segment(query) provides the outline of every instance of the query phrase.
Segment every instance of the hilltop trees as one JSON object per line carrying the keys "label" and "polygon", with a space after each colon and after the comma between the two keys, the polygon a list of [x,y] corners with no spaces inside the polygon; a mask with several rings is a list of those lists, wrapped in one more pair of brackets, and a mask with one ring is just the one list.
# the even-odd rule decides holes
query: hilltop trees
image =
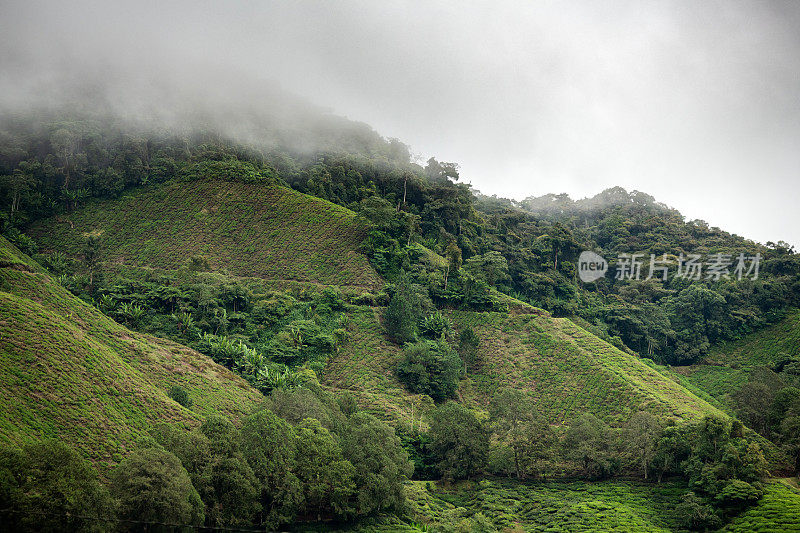
{"label": "hilltop trees", "polygon": [[491,286],[510,280],[509,274],[508,263],[503,255],[495,251],[491,251],[484,254],[471,257],[465,263],[464,268],[478,280],[485,282]]}

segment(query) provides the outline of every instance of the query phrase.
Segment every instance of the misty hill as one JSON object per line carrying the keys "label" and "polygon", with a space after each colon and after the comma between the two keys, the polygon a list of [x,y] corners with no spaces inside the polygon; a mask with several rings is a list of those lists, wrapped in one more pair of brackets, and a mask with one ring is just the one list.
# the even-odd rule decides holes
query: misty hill
{"label": "misty hill", "polygon": [[[196,351],[166,340],[132,332],[74,296],[45,273],[39,265],[0,237],[0,343],[0,435],[3,440],[19,443],[46,438],[56,438],[84,452],[86,456],[105,465],[116,463],[158,422],[180,422],[196,426],[208,415],[222,414],[238,420],[258,404],[261,396],[243,380]],[[182,407],[168,396],[173,385],[183,387],[193,402],[191,408]]]}
{"label": "misty hill", "polygon": [[[222,378],[205,376],[204,361],[224,377],[238,373],[237,388],[211,393],[245,411],[264,394],[284,419],[295,424],[310,416],[335,433],[338,419],[360,407],[391,423],[420,478],[497,476],[608,476],[656,473],[689,481],[698,475],[691,465],[722,465],[729,444],[742,459],[742,468],[718,469],[701,490],[710,501],[732,484],[758,500],[768,464],[784,469],[786,461],[766,442],[641,357],[672,363],[697,362],[714,346],[770,324],[797,300],[797,256],[783,245],[755,246],[765,256],[764,279],[750,281],[654,283],[608,277],[591,286],[576,279],[575,257],[582,248],[616,253],[628,246],[681,251],[751,251],[751,243],[692,223],[637,193],[610,191],[610,201],[581,219],[561,213],[538,215],[508,200],[477,196],[461,182],[457,165],[430,158],[424,166],[411,162],[402,145],[377,138],[378,151],[361,154],[346,150],[306,152],[246,144],[209,129],[149,131],[119,120],[38,123],[29,116],[1,139],[5,209],[1,231],[36,258],[53,277],[38,273],[55,296],[28,310],[12,327],[27,339],[33,335],[26,323],[45,328],[44,319],[74,321],[51,332],[70,354],[56,363],[65,365],[95,357],[97,351],[122,373],[115,380],[139,382],[160,415],[183,420],[158,404],[183,367],[162,360],[181,353],[198,385],[186,387],[192,397]],[[70,423],[69,441],[90,453],[97,435],[86,429],[77,409],[83,402],[68,408],[55,407],[33,420],[23,410],[9,412],[9,436],[54,434]],[[657,464],[641,460],[625,441],[632,433],[664,447],[669,460]],[[450,444],[436,449],[426,441],[451,435],[451,430],[475,440],[476,454],[450,458]],[[524,408],[528,433],[523,443],[497,423],[505,407]],[[98,320],[99,349],[79,331],[85,313]],[[137,436],[159,417],[134,411],[129,415],[142,424],[116,433]],[[28,380],[52,388],[52,402],[85,388],[80,382],[67,393],[54,382],[35,376]],[[110,462],[129,445],[122,436],[97,453]],[[518,446],[542,456],[518,466]],[[104,396],[95,409],[129,409]],[[337,415],[329,413],[310,395],[324,394]],[[128,352],[125,334],[137,339],[142,351]],[[64,375],[85,377],[77,367],[67,367]],[[324,387],[311,393],[306,385],[318,379]],[[642,524],[635,512],[622,521]],[[8,381],[13,384],[20,371],[11,368]],[[242,413],[232,408],[225,412],[236,419]],[[101,393],[92,384],[86,397]],[[30,283],[21,294],[35,293]]]}

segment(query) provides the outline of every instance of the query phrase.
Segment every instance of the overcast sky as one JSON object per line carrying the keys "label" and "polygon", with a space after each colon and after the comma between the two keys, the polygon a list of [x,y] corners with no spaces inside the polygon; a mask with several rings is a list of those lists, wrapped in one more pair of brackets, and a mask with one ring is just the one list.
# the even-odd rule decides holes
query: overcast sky
{"label": "overcast sky", "polygon": [[401,138],[418,154],[461,163],[462,177],[484,193],[517,198],[565,191],[577,199],[616,185],[641,190],[693,217],[761,242],[780,239],[800,245],[800,2],[668,1],[602,2],[236,2],[37,2],[0,0],[0,76],[22,87],[32,72],[44,78],[57,69],[124,65],[132,77],[153,65],[176,69],[189,86],[200,78],[191,74],[207,67],[235,69],[257,78],[277,80],[286,89],[348,117],[369,123],[385,136]]}

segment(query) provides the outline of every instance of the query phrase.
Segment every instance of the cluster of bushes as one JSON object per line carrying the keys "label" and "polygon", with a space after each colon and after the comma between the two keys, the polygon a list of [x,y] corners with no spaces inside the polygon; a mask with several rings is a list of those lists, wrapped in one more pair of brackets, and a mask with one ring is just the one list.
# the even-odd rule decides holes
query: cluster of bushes
{"label": "cluster of bushes", "polygon": [[403,357],[397,368],[397,375],[401,382],[412,392],[429,396],[437,403],[454,397],[460,378],[464,376],[467,369],[478,364],[479,339],[471,328],[465,328],[456,336],[449,319],[442,312],[437,310],[422,287],[411,282],[407,276],[402,276],[396,290],[384,312],[384,322],[389,338],[403,347]]}
{"label": "cluster of bushes", "polygon": [[403,483],[411,474],[413,468],[393,429],[368,414],[354,410],[353,402],[325,393],[314,383],[308,388],[273,393],[264,406],[248,417],[240,429],[221,416],[210,417],[196,429],[161,424],[109,473],[107,486],[99,481],[96,471],[76,452],[56,440],[29,444],[20,448],[4,447],[0,453],[0,508],[4,524],[12,530],[133,531],[156,529],[160,526],[261,527],[270,530],[296,521],[344,520],[391,510],[402,510],[405,500]]}
{"label": "cluster of bushes", "polygon": [[[136,330],[171,339],[194,348],[241,375],[257,388],[267,393],[276,387],[293,386],[294,370],[305,365],[321,373],[327,360],[346,340],[345,298],[338,289],[326,288],[316,293],[273,291],[257,292],[250,286],[224,276],[191,271],[180,272],[177,276],[146,273],[144,278],[128,278],[121,274],[104,273],[96,269],[93,281],[85,274],[76,272],[79,266],[65,258],[62,253],[35,256],[74,294],[93,304],[106,314]],[[202,264],[202,257],[192,259]]]}

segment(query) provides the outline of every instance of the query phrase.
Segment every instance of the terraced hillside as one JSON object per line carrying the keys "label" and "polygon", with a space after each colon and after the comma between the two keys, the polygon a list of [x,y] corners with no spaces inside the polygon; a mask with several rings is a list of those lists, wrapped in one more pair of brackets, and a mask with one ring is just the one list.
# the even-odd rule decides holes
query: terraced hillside
{"label": "terraced hillside", "polygon": [[[461,401],[482,409],[499,388],[507,386],[528,390],[537,400],[542,413],[554,424],[560,424],[580,412],[590,412],[613,424],[622,424],[637,410],[646,410],[665,418],[691,419],[719,411],[635,357],[624,353],[567,320],[532,314],[512,314],[451,311],[450,316],[456,329],[472,326],[481,339],[480,353],[484,363],[462,381],[459,391]],[[407,393],[396,379],[394,371],[401,356],[400,349],[384,339],[380,322],[380,308],[361,308],[350,313],[349,341],[329,364],[325,373],[325,381],[329,386],[353,391],[363,405],[374,412],[405,424],[419,423],[418,412],[428,407],[419,397]]]}
{"label": "terraced hillside", "polygon": [[675,509],[686,487],[681,483],[665,482],[657,485],[626,481],[578,482],[521,482],[514,480],[493,479],[474,483],[469,482],[451,486],[415,481],[406,486],[413,521],[390,517],[382,517],[372,522],[339,531],[382,533],[426,531],[430,524],[457,517],[472,516],[477,513],[492,517],[495,525],[500,531],[553,532],[587,532],[606,531],[663,533],[680,530],[680,519]]}
{"label": "terraced hillside", "polygon": [[367,231],[353,212],[337,205],[280,186],[216,181],[177,182],[132,190],[115,200],[95,201],[67,216],[48,219],[34,224],[29,232],[45,249],[58,250],[79,258],[88,235],[100,236],[102,260],[112,264],[143,266],[171,270],[185,266],[192,256],[205,256],[212,270],[226,270],[237,276],[256,277],[273,280],[311,282],[331,285],[375,288],[381,286],[381,279],[358,249]]}
{"label": "terraced hillside", "polygon": [[[157,422],[199,423],[203,417],[219,412],[237,420],[249,412],[263,397],[244,381],[201,354],[169,341],[131,332],[72,295],[43,272],[41,267],[0,237],[0,439],[15,442],[43,438],[58,438],[79,449],[104,467],[113,463]],[[184,387],[193,403],[189,410],[168,397],[169,388],[176,385]]]}
{"label": "terraced hillside", "polygon": [[714,396],[721,399],[739,389],[747,380],[753,369],[762,366],[773,368],[791,358],[800,356],[800,310],[795,310],[778,323],[760,330],[736,341],[726,343],[713,347],[709,355],[695,365],[676,369],[692,384]]}
{"label": "terraced hillside", "polygon": [[768,484],[763,497],[756,505],[748,509],[738,516],[734,517],[730,523],[723,528],[724,532],[748,533],[755,532],[800,532],[800,491],[796,487],[777,481]]}

